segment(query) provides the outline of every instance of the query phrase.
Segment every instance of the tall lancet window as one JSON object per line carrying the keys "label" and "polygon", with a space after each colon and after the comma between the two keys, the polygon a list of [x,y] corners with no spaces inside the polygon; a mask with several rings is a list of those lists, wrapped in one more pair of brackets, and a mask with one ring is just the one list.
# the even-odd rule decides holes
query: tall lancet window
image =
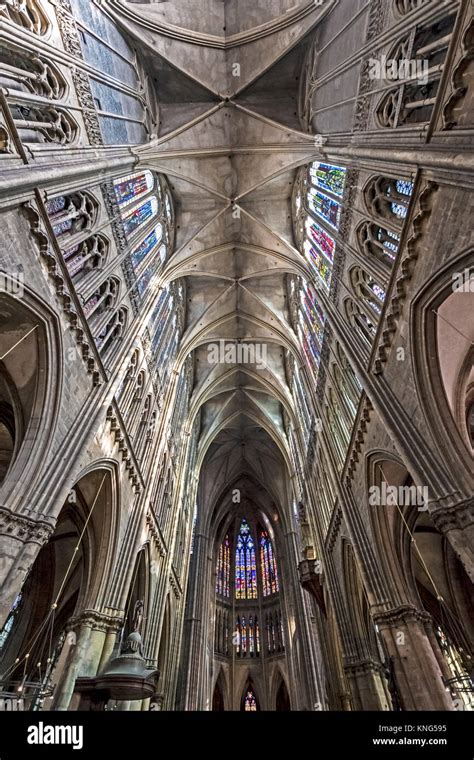
{"label": "tall lancet window", "polygon": [[235,593],[236,599],[257,599],[256,557],[254,541],[253,541],[247,521],[243,518],[240,528],[236,544],[235,569]]}
{"label": "tall lancet window", "polygon": [[269,596],[279,591],[279,586],[276,563],[273,551],[272,543],[267,531],[261,529],[259,538],[260,552],[260,561],[263,591],[263,596]]}
{"label": "tall lancet window", "polygon": [[216,593],[229,598],[230,572],[230,545],[229,536],[227,535],[220,547],[217,560],[216,581]]}

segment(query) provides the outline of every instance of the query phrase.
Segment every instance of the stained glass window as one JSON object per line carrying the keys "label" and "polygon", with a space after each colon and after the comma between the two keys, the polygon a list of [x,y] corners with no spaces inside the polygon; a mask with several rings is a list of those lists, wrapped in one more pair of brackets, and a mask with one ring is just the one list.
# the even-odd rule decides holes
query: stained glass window
{"label": "stained glass window", "polygon": [[141,296],[144,294],[148,287],[156,270],[156,265],[153,261],[144,271],[140,276],[137,283],[138,291]]}
{"label": "stained glass window", "polygon": [[236,599],[257,599],[256,561],[255,548],[254,544],[247,521],[243,518],[240,528],[236,544],[235,567],[235,593]]}
{"label": "stained glass window", "polygon": [[122,209],[126,207],[135,200],[139,198],[152,190],[154,185],[153,175],[149,170],[144,172],[133,174],[114,181],[114,187],[117,200]]}
{"label": "stained glass window", "polygon": [[245,616],[242,616],[241,623],[241,650],[242,654],[246,654],[247,652],[247,629],[246,620]]}
{"label": "stained glass window", "polygon": [[158,200],[154,196],[134,208],[126,214],[123,220],[123,224],[126,236],[129,237],[133,234],[145,223],[158,214]]}
{"label": "stained glass window", "polygon": [[345,183],[346,171],[344,168],[328,164],[315,162],[310,167],[310,178],[312,183],[316,186],[342,197]]}
{"label": "stained glass window", "polygon": [[7,641],[14,624],[17,615],[21,607],[23,596],[21,591],[16,597],[14,601],[11,609],[3,628],[0,632],[0,651],[5,645]]}
{"label": "stained glass window", "polygon": [[230,564],[230,545],[229,536],[227,535],[220,547],[217,560],[216,577],[216,593],[229,598]]}
{"label": "stained glass window", "polygon": [[402,220],[406,218],[409,202],[414,186],[412,182],[407,180],[396,180],[395,185],[396,192],[392,192],[393,185],[390,185],[388,195],[399,195],[391,204],[391,210],[395,216]]}
{"label": "stained glass window", "polygon": [[315,273],[321,278],[328,289],[329,287],[332,271],[331,265],[328,262],[311,243],[307,238],[304,244],[304,250],[306,257]]}
{"label": "stained glass window", "polygon": [[73,220],[74,219],[70,218],[52,225],[53,232],[57,237],[71,230],[73,226]]}
{"label": "stained glass window", "polygon": [[385,253],[391,260],[395,260],[400,240],[400,236],[396,233],[390,230],[387,230],[382,228],[378,228],[377,234],[377,238],[382,244]]}
{"label": "stained glass window", "polygon": [[255,655],[255,641],[254,624],[252,615],[249,616],[248,637],[248,650],[250,655]]}
{"label": "stained glass window", "polygon": [[266,596],[277,593],[279,589],[277,570],[275,558],[273,552],[272,542],[266,530],[261,530],[259,542],[260,546],[260,562],[263,590],[263,595]]}
{"label": "stained glass window", "polygon": [[309,239],[321,254],[322,253],[331,265],[334,261],[335,241],[323,228],[312,219],[308,217],[306,221],[306,229]]}
{"label": "stained glass window", "polygon": [[244,711],[248,711],[253,712],[257,711],[257,704],[255,695],[251,687],[249,687],[246,693],[244,700]]}
{"label": "stained glass window", "polygon": [[132,263],[135,270],[143,260],[160,242],[162,237],[163,231],[162,225],[158,224],[154,230],[145,238],[139,246],[134,249],[131,255]]}
{"label": "stained glass window", "polygon": [[311,211],[323,219],[334,228],[337,229],[339,225],[341,211],[341,207],[339,203],[320,192],[310,187],[308,194],[308,203]]}
{"label": "stained glass window", "polygon": [[168,193],[166,193],[165,196],[165,208],[166,214],[169,219],[171,219],[172,214],[172,210],[171,201]]}
{"label": "stained glass window", "polygon": [[304,285],[301,290],[300,323],[297,330],[301,343],[309,364],[313,369],[316,373],[319,367],[321,350],[324,332],[325,319],[323,310],[316,297],[311,290],[308,285]]}
{"label": "stained glass window", "polygon": [[56,214],[65,209],[66,203],[66,196],[60,196],[49,201],[45,204],[47,212],[49,216]]}

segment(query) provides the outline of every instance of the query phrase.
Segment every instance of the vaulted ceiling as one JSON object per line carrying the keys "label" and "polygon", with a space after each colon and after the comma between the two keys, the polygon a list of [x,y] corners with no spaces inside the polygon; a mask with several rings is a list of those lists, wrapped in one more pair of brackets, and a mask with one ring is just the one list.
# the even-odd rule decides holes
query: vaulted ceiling
{"label": "vaulted ceiling", "polygon": [[[302,361],[295,334],[289,322],[286,274],[305,274],[308,266],[294,244],[292,221],[292,191],[298,167],[320,156],[313,137],[302,131],[298,117],[299,82],[312,30],[326,11],[312,2],[238,0],[234,2],[190,0],[178,3],[141,3],[110,0],[107,4],[130,34],[140,40],[159,103],[160,117],[159,134],[147,145],[138,149],[142,165],[168,176],[176,208],[176,247],[161,277],[165,283],[178,278],[186,279],[187,317],[180,350],[180,361],[193,351],[196,378],[191,401],[191,416],[201,413],[200,459],[212,472],[212,487],[206,497],[213,503],[231,482],[246,474],[265,487],[281,504],[284,500],[284,482],[275,474],[289,463],[282,411],[294,414],[285,371],[285,348]],[[223,340],[259,346],[265,357],[265,367],[254,363],[209,363],[209,347]]]}

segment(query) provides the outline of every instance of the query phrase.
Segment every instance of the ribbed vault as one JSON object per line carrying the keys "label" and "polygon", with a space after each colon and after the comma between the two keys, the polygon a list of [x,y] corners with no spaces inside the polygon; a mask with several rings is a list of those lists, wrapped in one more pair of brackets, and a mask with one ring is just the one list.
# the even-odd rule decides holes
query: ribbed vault
{"label": "ribbed vault", "polygon": [[[297,339],[289,321],[286,280],[287,274],[307,275],[307,265],[294,244],[291,201],[297,168],[318,156],[313,137],[300,130],[297,110],[299,79],[308,36],[322,12],[314,3],[293,4],[284,0],[277,4],[221,3],[222,18],[204,12],[198,24],[194,4],[140,4],[113,1],[108,3],[130,34],[140,35],[154,73],[154,84],[161,110],[159,136],[138,151],[142,165],[165,174],[169,180],[176,208],[176,249],[161,276],[160,286],[182,277],[186,282],[187,316],[179,350],[178,366],[192,353],[195,369],[189,429],[198,413],[201,420],[198,462],[213,470],[221,488],[244,472],[267,487],[278,500],[285,499],[275,476],[289,462],[282,410],[292,418],[294,413],[285,370],[285,352],[290,352],[301,362]],[[214,363],[209,358],[214,346],[235,345],[235,362],[228,353],[224,362]],[[264,42],[265,54],[259,47],[268,35],[273,34],[273,45]],[[186,8],[196,27],[188,29]],[[279,121],[279,113],[285,113],[286,124]]]}

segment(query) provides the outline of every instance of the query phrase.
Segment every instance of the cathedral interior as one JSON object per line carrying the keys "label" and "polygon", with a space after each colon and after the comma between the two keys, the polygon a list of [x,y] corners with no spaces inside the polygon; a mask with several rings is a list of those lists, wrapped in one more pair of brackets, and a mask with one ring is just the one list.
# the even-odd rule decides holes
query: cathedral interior
{"label": "cathedral interior", "polygon": [[474,490],[474,243],[472,237],[474,169],[474,22],[470,0],[1,0],[0,16],[0,702],[17,699],[27,711],[445,711],[474,709],[473,664]]}

